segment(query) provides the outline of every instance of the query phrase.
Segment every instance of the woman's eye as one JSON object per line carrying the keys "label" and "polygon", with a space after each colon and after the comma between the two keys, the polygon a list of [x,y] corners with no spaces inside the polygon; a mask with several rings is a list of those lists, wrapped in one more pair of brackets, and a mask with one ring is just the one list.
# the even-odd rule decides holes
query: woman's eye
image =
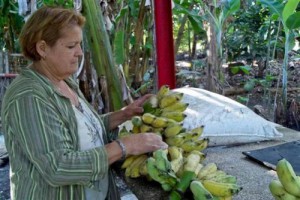
{"label": "woman's eye", "polygon": [[68,46],[69,49],[75,48],[75,45],[71,45],[73,46]]}

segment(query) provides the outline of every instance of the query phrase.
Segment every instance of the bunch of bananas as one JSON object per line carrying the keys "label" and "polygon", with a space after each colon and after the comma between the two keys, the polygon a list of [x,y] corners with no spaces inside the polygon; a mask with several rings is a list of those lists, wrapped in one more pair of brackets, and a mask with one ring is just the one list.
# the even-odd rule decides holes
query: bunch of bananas
{"label": "bunch of bananas", "polygon": [[285,159],[280,159],[282,160],[279,160],[276,166],[276,171],[278,178],[279,179],[272,180],[269,185],[269,188],[275,200],[299,200],[300,198],[300,177],[296,175],[296,174],[291,164]]}
{"label": "bunch of bananas", "polygon": [[[242,189],[237,183],[237,179],[235,176],[227,174],[225,171],[218,169],[217,165],[214,163],[208,163],[202,167],[197,175],[197,177],[193,184],[191,182],[190,188],[194,196],[194,199],[201,199],[205,200],[212,199],[216,200],[217,199],[221,200],[222,199],[232,199],[233,195],[235,195],[239,193]],[[206,198],[202,197],[204,196],[208,196]]]}
{"label": "bunch of bananas", "polygon": [[167,150],[161,150],[161,149],[154,152],[153,151],[153,156],[149,157],[147,160],[146,164],[148,172],[150,178],[160,183],[164,191],[169,191],[176,185],[178,181],[177,177],[172,169],[171,164],[167,156]]}
{"label": "bunch of bananas", "polygon": [[[183,93],[170,91],[169,87],[164,85],[160,89],[157,94],[152,96],[144,105],[144,113],[140,116],[135,116],[131,118],[132,126],[132,130],[128,131],[124,128],[119,132],[119,137],[125,137],[129,134],[135,134],[149,132],[153,132],[162,136],[163,140],[170,146],[167,150],[158,150],[150,154],[146,154],[134,156],[128,156],[121,167],[125,170],[125,176],[135,178],[142,176],[146,176],[148,180],[154,180],[161,184],[164,191],[170,191],[170,199],[174,200],[181,199],[188,188],[192,191],[195,199],[209,199],[209,194],[215,199],[228,199],[239,192],[242,188],[237,185],[235,177],[227,174],[217,168],[216,164],[212,163],[205,165],[203,163],[206,155],[202,152],[208,145],[209,139],[201,137],[205,126],[197,127],[191,130],[187,130],[183,127],[182,123],[186,116],[184,112],[189,105],[181,101],[183,97]],[[207,193],[206,198],[201,198],[205,190]],[[202,189],[198,186],[203,186]]]}

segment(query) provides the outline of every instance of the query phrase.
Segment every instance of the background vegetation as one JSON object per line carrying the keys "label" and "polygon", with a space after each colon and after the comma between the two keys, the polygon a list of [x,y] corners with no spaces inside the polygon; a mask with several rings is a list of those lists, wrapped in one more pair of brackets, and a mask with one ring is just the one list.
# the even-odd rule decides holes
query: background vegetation
{"label": "background vegetation", "polygon": [[[195,87],[202,87],[211,91],[226,95],[233,91],[243,91],[234,98],[246,104],[249,100],[249,93],[253,92],[259,86],[263,88],[260,96],[269,101],[268,105],[274,105],[271,110],[272,120],[278,120],[279,115],[287,121],[292,102],[300,103],[300,97],[289,98],[289,87],[298,88],[288,84],[290,73],[290,62],[296,63],[295,67],[299,68],[299,64],[300,12],[299,0],[224,0],[220,1],[192,0],[173,0],[173,27],[176,59],[188,61],[187,67],[176,66],[177,87],[188,85]],[[75,7],[87,17],[87,23],[83,45],[85,52],[84,69],[78,77],[82,88],[88,98],[100,112],[106,112],[120,108],[133,99],[145,93],[157,91],[156,80],[155,49],[155,26],[153,14],[154,5],[149,0],[88,0],[83,2],[70,0],[37,0],[34,6],[29,3],[24,8],[15,0],[1,0],[0,5],[0,45],[1,51],[11,54],[20,53],[18,42],[18,35],[24,23],[34,9],[44,5],[58,5],[70,8]],[[270,93],[270,88],[275,88],[276,93]],[[297,113],[299,109],[294,108],[293,112]],[[232,78],[242,77],[240,81]]]}

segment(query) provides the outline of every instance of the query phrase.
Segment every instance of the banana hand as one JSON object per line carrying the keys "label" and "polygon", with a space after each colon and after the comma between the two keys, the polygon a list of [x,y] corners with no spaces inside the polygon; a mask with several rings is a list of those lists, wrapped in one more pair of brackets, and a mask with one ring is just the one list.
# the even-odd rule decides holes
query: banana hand
{"label": "banana hand", "polygon": [[295,196],[300,197],[300,180],[295,173],[295,172],[291,164],[285,159],[280,159],[282,160],[278,161],[276,168],[277,174],[280,181],[286,191]]}
{"label": "banana hand", "polygon": [[294,196],[286,191],[283,186],[279,180],[272,180],[269,185],[269,188],[272,195],[275,199],[293,200],[295,200],[300,199],[295,196]]}

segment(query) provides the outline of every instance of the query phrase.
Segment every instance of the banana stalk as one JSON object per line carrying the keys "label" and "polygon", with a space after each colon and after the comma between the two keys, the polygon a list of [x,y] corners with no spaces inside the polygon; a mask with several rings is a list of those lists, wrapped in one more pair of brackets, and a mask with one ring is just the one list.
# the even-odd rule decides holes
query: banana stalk
{"label": "banana stalk", "polygon": [[114,64],[112,50],[111,46],[109,42],[110,41],[106,30],[101,10],[100,5],[97,1],[93,0],[89,1],[82,1],[83,5],[84,14],[87,20],[87,29],[86,29],[93,55],[92,59],[96,70],[99,77],[104,75],[108,81],[108,90],[111,91],[110,100],[111,110],[117,110],[123,107],[123,102],[121,88],[121,84],[118,75],[117,69]]}
{"label": "banana stalk", "polygon": [[191,182],[196,176],[196,172],[199,165],[198,165],[201,159],[199,155],[191,153],[187,156],[186,161],[183,168],[183,173],[180,180],[176,185],[174,191],[173,189],[170,195],[170,199],[171,197],[172,196],[178,196],[178,191],[180,194],[184,194]]}

